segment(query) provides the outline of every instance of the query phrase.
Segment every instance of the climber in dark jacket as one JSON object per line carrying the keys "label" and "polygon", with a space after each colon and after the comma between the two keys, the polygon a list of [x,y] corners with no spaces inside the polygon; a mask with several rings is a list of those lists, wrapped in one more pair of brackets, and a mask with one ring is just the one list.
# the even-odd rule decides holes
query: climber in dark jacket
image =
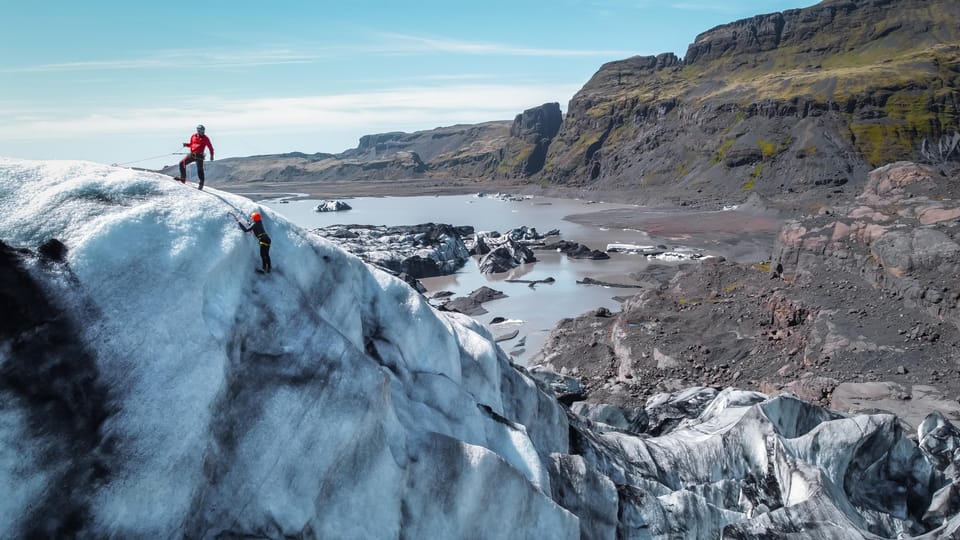
{"label": "climber in dark jacket", "polygon": [[271,273],[271,260],[269,255],[271,240],[269,236],[266,232],[262,223],[261,216],[258,212],[254,212],[251,216],[253,222],[251,226],[247,227],[238,220],[238,224],[243,232],[248,232],[252,231],[258,240],[260,248],[260,254],[262,262],[262,271],[266,273]]}

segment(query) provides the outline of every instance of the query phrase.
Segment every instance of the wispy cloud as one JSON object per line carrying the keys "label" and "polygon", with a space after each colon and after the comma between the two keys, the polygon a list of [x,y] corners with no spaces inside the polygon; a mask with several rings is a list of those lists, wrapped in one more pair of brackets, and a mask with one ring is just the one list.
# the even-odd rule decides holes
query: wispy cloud
{"label": "wispy cloud", "polygon": [[253,50],[218,51],[168,50],[137,58],[68,62],[6,68],[0,69],[0,73],[27,73],[87,71],[144,70],[191,67],[226,68],[310,63],[334,54],[329,50],[298,51],[291,49],[257,49]]}
{"label": "wispy cloud", "polygon": [[684,2],[679,3],[674,3],[669,5],[670,8],[683,11],[712,11],[718,13],[736,13],[737,9],[723,3],[710,3]]}
{"label": "wispy cloud", "polygon": [[252,132],[355,129],[377,130],[384,126],[394,129],[412,130],[458,123],[472,123],[511,118],[523,110],[546,102],[559,101],[564,108],[568,99],[580,88],[578,84],[554,86],[531,85],[455,84],[443,87],[408,87],[376,92],[282,98],[196,100],[194,108],[156,108],[106,109],[88,112],[80,116],[52,110],[20,111],[18,115],[0,124],[0,140],[50,137],[52,133],[63,138],[113,134],[135,134],[179,131],[199,118],[219,131]]}
{"label": "wispy cloud", "polygon": [[[693,0],[695,1],[682,1],[669,4],[669,8],[682,11],[712,12],[737,17],[747,17],[757,14],[770,13],[797,7],[793,5],[782,5],[789,3],[782,0],[771,2],[767,0],[755,0],[743,2],[710,2]],[[816,0],[806,0],[805,4],[810,5],[816,4]]]}
{"label": "wispy cloud", "polygon": [[382,35],[388,42],[388,51],[398,53],[434,52],[454,54],[515,56],[544,57],[595,57],[628,56],[634,53],[629,51],[611,50],[581,49],[531,48],[499,43],[476,42],[392,33]]}
{"label": "wispy cloud", "polygon": [[472,80],[489,80],[499,77],[494,74],[468,73],[461,73],[459,74],[441,74],[421,76],[410,79],[417,80],[453,81]]}
{"label": "wispy cloud", "polygon": [[[737,2],[702,1],[681,1],[665,4],[660,0],[593,0],[582,4],[590,6],[596,15],[621,17],[632,11],[661,10],[665,8],[682,11],[707,11],[726,14],[760,12],[764,11],[771,0],[741,0]],[[811,0],[812,4],[817,0]]]}
{"label": "wispy cloud", "polygon": [[548,58],[593,57],[623,57],[633,55],[636,51],[585,49],[542,48],[521,47],[509,44],[465,41],[438,37],[428,37],[394,33],[376,35],[374,42],[345,43],[334,46],[310,46],[302,47],[280,46],[231,50],[222,49],[196,50],[169,49],[138,57],[52,63],[38,65],[0,68],[0,73],[28,73],[178,69],[195,67],[214,68],[242,68],[280,65],[309,64],[346,55],[425,54],[438,54],[485,56],[515,56]]}

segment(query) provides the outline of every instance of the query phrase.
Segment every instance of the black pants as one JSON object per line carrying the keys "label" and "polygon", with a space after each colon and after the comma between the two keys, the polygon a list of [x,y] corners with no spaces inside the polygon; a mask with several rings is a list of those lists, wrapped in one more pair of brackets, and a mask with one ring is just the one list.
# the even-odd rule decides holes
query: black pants
{"label": "black pants", "polygon": [[271,272],[271,261],[269,253],[270,249],[270,245],[266,244],[260,243],[260,254],[262,262],[262,267],[265,272]]}
{"label": "black pants", "polygon": [[179,164],[180,176],[185,182],[186,178],[186,166],[191,163],[196,162],[198,181],[199,179],[199,188],[202,189],[204,182],[204,171],[203,164],[205,155],[202,153],[190,153],[184,158],[183,158]]}

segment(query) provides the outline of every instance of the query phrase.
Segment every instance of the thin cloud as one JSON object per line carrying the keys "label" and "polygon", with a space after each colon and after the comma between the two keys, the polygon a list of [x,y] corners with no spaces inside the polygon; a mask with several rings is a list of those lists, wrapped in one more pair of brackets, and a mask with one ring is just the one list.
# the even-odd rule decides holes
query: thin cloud
{"label": "thin cloud", "polygon": [[734,13],[738,10],[734,9],[729,6],[721,4],[701,3],[675,3],[670,5],[670,8],[683,11],[711,11],[719,13]]}
{"label": "thin cloud", "polygon": [[[745,4],[734,4],[726,2],[718,2],[716,3],[691,1],[693,2],[678,2],[668,5],[672,9],[686,11],[708,11],[716,13],[724,14],[735,17],[747,17],[753,14],[777,12],[788,8],[777,5],[771,6],[766,2],[748,2]],[[814,0],[810,0],[804,5],[812,5],[817,2]],[[785,3],[781,1],[776,3],[779,4]]]}
{"label": "thin cloud", "polygon": [[81,137],[94,135],[155,133],[181,129],[196,118],[203,118],[206,124],[218,126],[219,132],[236,131],[344,129],[351,126],[384,126],[413,128],[427,124],[433,127],[458,123],[474,123],[492,120],[509,120],[522,110],[549,102],[560,102],[564,105],[581,85],[572,84],[555,86],[529,85],[460,84],[443,87],[409,87],[377,92],[284,98],[268,98],[241,100],[196,100],[194,109],[176,108],[118,109],[112,108],[89,112],[81,116],[66,116],[63,111],[24,111],[0,125],[0,140],[49,137],[55,133],[59,137]]}
{"label": "thin cloud", "polygon": [[575,49],[531,48],[498,43],[474,42],[391,33],[379,35],[381,42],[376,44],[343,44],[333,47],[269,47],[240,50],[165,50],[141,57],[121,59],[109,59],[53,63],[30,66],[0,68],[0,73],[29,73],[119,71],[165,69],[179,69],[195,67],[214,68],[235,68],[282,65],[308,64],[344,55],[348,53],[373,55],[438,53],[467,55],[514,56],[549,58],[596,57],[623,57],[633,55],[636,51]]}
{"label": "thin cloud", "polygon": [[487,80],[496,79],[499,75],[491,74],[467,73],[460,74],[444,74],[428,75],[417,77],[414,79],[423,80],[435,80],[439,81],[462,80]]}
{"label": "thin cloud", "polygon": [[[452,73],[450,74],[435,74],[413,75],[409,76],[403,75],[397,75],[391,76],[389,80],[391,85],[398,85],[413,84],[425,82],[435,82],[444,83],[459,82],[496,81],[504,79],[502,75],[491,73]],[[385,78],[381,76],[377,77],[344,79],[341,82],[369,87],[384,84]],[[513,81],[516,84],[525,84],[528,82],[515,77]],[[542,82],[542,80],[538,80],[535,82]]]}
{"label": "thin cloud", "polygon": [[594,57],[627,56],[634,54],[630,51],[577,49],[530,48],[498,43],[472,42],[441,38],[434,38],[402,34],[390,33],[381,36],[391,41],[388,51],[396,53],[429,52],[437,52],[453,54],[544,57]]}
{"label": "thin cloud", "polygon": [[198,66],[220,68],[249,67],[275,65],[302,64],[313,62],[330,55],[329,51],[304,52],[287,49],[262,49],[245,51],[201,51],[173,50],[161,51],[155,54],[139,58],[69,62],[0,69],[0,73],[27,73],[88,71],[141,70],[192,67]]}

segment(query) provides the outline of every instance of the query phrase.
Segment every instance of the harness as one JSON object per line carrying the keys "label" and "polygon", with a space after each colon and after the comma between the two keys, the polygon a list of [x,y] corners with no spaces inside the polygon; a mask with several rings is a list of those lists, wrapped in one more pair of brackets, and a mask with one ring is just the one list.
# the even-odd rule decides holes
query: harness
{"label": "harness", "polygon": [[258,240],[260,245],[263,246],[269,247],[270,245],[270,237],[265,233],[267,232],[264,232],[257,235],[256,236]]}

